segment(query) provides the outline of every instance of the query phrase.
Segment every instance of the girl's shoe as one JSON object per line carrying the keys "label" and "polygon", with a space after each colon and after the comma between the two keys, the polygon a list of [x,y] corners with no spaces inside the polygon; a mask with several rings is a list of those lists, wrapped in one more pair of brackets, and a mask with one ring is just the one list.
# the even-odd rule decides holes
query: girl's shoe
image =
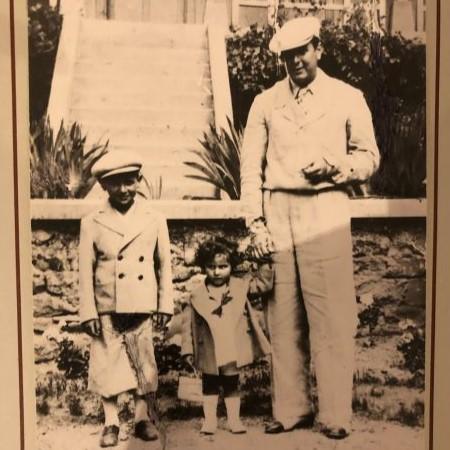
{"label": "girl's shoe", "polygon": [[240,419],[240,397],[226,397],[225,402],[227,413],[227,417],[229,429],[233,434],[243,434],[247,432],[246,428],[242,423]]}
{"label": "girl's shoe", "polygon": [[204,421],[200,433],[207,435],[211,435],[215,433],[217,429],[217,413],[218,395],[204,395],[203,398],[203,403]]}

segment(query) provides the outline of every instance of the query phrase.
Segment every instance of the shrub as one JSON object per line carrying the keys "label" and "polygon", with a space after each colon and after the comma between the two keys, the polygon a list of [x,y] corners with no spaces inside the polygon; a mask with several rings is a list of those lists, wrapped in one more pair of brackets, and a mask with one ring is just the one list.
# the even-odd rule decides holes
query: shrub
{"label": "shrub", "polygon": [[[378,195],[405,197],[425,196],[425,178],[426,156],[425,133],[426,129],[425,112],[425,45],[419,41],[406,39],[400,35],[382,35],[372,32],[355,16],[344,25],[336,25],[329,22],[323,22],[321,37],[324,49],[320,64],[325,72],[362,90],[372,113],[375,131],[381,155],[381,167],[370,183],[371,191]],[[267,48],[273,33],[272,27],[258,28],[254,26],[245,32],[233,33],[227,40],[228,68],[235,123],[245,126],[250,106],[255,96],[286,76],[285,72],[278,64],[276,58]]]}
{"label": "shrub", "polygon": [[228,119],[229,130],[222,129],[218,132],[212,124],[208,133],[204,133],[204,138],[199,142],[202,146],[202,150],[193,150],[192,152],[200,158],[200,163],[190,161],[183,163],[197,170],[203,175],[187,175],[187,177],[207,182],[213,185],[227,194],[229,198],[234,200],[240,198],[240,151],[242,143],[242,132],[234,128],[230,120]]}
{"label": "shrub", "polygon": [[62,122],[55,138],[48,118],[44,118],[32,125],[30,132],[30,167],[31,171],[30,180],[31,198],[81,198],[87,195],[95,183],[95,179],[91,173],[92,166],[101,156],[107,152],[108,143],[95,145],[85,153],[84,149],[87,137],[82,135],[80,126],[75,122],[67,129]]}
{"label": "shrub", "polygon": [[416,325],[413,321],[407,320],[399,324],[403,331],[403,333],[400,338],[398,343],[397,348],[402,354],[404,359],[404,367],[414,374],[418,372],[423,373],[425,366],[425,341],[424,330]]}
{"label": "shrub", "polygon": [[56,359],[57,368],[62,371],[67,379],[80,379],[87,380],[89,360],[89,351],[79,348],[71,339],[65,338],[59,343],[59,353]]}
{"label": "shrub", "polygon": [[29,59],[29,87],[30,123],[40,119],[44,115],[47,108],[56,55],[62,23],[62,17],[57,8],[50,7],[48,2],[36,0],[28,0],[28,37]]}

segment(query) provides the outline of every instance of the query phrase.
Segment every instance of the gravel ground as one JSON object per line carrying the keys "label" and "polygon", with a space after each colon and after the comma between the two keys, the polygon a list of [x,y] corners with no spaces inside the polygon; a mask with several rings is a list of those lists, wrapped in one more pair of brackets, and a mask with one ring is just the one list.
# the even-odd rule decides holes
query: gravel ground
{"label": "gravel ground", "polygon": [[[353,432],[347,439],[340,441],[329,440],[315,430],[298,430],[277,435],[266,435],[263,431],[264,424],[261,419],[243,419],[249,430],[246,435],[233,435],[226,430],[224,419],[220,420],[218,433],[212,437],[203,437],[199,435],[201,422],[199,418],[185,421],[172,421],[165,426],[166,450],[254,450],[258,449],[301,450],[425,450],[425,431],[421,428],[412,428],[390,422],[374,421],[356,417],[353,424]],[[74,424],[64,425],[47,422],[40,424],[38,428],[38,450],[95,450],[100,448],[98,444],[101,430],[101,425],[78,425]],[[161,450],[163,446],[159,441],[146,443],[128,435],[127,425],[123,425],[121,431],[121,440],[116,450]]]}

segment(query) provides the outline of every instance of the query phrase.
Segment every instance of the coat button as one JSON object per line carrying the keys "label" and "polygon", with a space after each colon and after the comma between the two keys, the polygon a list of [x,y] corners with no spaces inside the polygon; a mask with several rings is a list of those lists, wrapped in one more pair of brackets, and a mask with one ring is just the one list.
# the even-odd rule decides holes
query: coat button
{"label": "coat button", "polygon": [[144,256],[140,256],[139,259],[140,262],[143,262],[144,260]]}
{"label": "coat button", "polygon": [[123,273],[119,273],[118,276],[119,279],[121,279],[125,277],[125,274]]}
{"label": "coat button", "polygon": [[144,278],[143,275],[139,275],[138,278],[138,280],[142,280]]}
{"label": "coat button", "polygon": [[119,254],[117,258],[120,262],[123,258],[123,255],[121,254],[120,255]]}

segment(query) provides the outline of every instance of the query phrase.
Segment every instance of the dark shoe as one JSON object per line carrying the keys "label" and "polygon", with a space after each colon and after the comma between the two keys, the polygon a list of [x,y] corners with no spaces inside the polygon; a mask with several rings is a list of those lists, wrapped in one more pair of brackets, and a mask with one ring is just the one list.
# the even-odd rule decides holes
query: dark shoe
{"label": "dark shoe", "polygon": [[104,427],[100,441],[100,446],[103,447],[112,447],[117,445],[118,443],[119,427],[115,425],[110,425]]}
{"label": "dark shoe", "polygon": [[349,433],[346,429],[342,428],[334,427],[324,427],[320,430],[324,435],[330,439],[335,439],[339,440],[348,437]]}
{"label": "dark shoe", "polygon": [[276,434],[284,432],[289,432],[295,429],[300,429],[311,428],[314,423],[314,414],[308,414],[301,417],[292,427],[286,428],[278,421],[273,421],[267,424],[265,428],[265,434]]}
{"label": "dark shoe", "polygon": [[159,436],[158,431],[153,423],[149,420],[141,420],[135,424],[135,437],[145,441],[150,441],[157,440]]}

